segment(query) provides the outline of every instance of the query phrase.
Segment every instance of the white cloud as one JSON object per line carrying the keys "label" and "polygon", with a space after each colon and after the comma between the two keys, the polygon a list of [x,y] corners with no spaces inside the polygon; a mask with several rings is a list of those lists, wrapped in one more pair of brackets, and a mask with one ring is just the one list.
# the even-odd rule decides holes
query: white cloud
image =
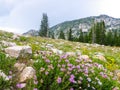
{"label": "white cloud", "polygon": [[[113,16],[118,15],[120,14],[117,12],[119,8],[119,6],[114,6],[119,4],[119,0],[115,0],[118,2],[114,2],[111,0],[112,1],[106,0],[0,0],[0,8],[3,8],[1,9],[0,10],[0,27],[7,28],[12,28],[11,31],[16,32],[25,32],[29,30],[30,29],[39,29],[40,25],[41,17],[42,17],[42,13],[45,12],[47,13],[49,18],[49,22],[50,26],[54,25],[61,22],[68,20],[76,19],[78,18],[90,16],[102,14],[108,14],[108,15],[112,13],[112,14]],[[112,9],[112,12],[111,11]]]}

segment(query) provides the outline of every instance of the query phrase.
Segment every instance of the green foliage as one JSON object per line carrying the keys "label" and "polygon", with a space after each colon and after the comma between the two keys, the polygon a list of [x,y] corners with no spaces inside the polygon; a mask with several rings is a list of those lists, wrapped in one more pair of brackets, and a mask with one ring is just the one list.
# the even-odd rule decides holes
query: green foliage
{"label": "green foliage", "polygon": [[48,30],[49,26],[48,25],[48,18],[47,14],[43,13],[43,16],[41,22],[39,33],[39,35],[43,37],[47,37],[49,35],[47,35],[49,31]]}
{"label": "green foliage", "polygon": [[70,28],[68,36],[68,40],[71,41],[73,40],[72,36],[72,32],[71,28]]}
{"label": "green foliage", "polygon": [[7,58],[5,54],[0,52],[0,70],[4,71],[4,73],[8,74],[10,70],[14,70],[14,67],[15,59],[12,59],[8,57]]}
{"label": "green foliage", "polygon": [[20,36],[20,39],[19,40],[23,42],[27,41],[28,39],[28,38],[24,36]]}
{"label": "green foliage", "polygon": [[0,77],[0,90],[6,90],[10,88],[11,86],[11,82],[8,80],[3,79],[5,78]]}
{"label": "green foliage", "polygon": [[60,30],[59,39],[65,39],[65,36],[62,30],[61,32]]}

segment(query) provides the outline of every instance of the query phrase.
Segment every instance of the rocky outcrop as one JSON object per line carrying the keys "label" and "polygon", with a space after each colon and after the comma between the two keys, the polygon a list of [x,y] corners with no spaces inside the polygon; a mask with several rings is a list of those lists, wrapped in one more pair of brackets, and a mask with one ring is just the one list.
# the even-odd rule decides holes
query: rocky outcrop
{"label": "rocky outcrop", "polygon": [[19,83],[20,82],[24,82],[29,79],[33,78],[36,73],[34,69],[31,67],[27,67],[25,68],[24,68],[20,75]]}
{"label": "rocky outcrop", "polygon": [[14,67],[16,68],[18,72],[20,72],[27,66],[23,63],[15,63]]}
{"label": "rocky outcrop", "polygon": [[11,47],[5,48],[5,52],[10,56],[12,57],[19,58],[19,57],[22,58],[26,58],[24,57],[30,58],[31,54],[32,54],[32,50],[30,46],[15,46]]}
{"label": "rocky outcrop", "polygon": [[13,42],[1,41],[2,45],[8,47],[16,46],[16,43]]}

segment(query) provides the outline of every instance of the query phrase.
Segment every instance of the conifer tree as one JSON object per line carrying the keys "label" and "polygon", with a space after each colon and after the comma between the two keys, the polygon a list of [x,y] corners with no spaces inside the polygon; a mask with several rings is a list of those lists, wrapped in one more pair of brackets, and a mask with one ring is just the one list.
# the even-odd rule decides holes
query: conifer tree
{"label": "conifer tree", "polygon": [[68,40],[71,41],[72,41],[72,32],[71,28],[69,29]]}
{"label": "conifer tree", "polygon": [[39,34],[39,35],[43,37],[47,37],[48,35],[48,27],[49,29],[48,22],[48,17],[46,13],[43,13],[43,14],[40,27]]}
{"label": "conifer tree", "polygon": [[65,39],[65,36],[62,30],[61,30],[59,35],[59,39]]}

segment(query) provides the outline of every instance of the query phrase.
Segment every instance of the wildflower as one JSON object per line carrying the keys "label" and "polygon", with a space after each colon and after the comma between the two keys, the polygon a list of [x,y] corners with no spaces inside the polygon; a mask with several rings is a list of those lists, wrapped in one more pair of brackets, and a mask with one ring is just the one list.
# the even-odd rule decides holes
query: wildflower
{"label": "wildflower", "polygon": [[72,68],[68,68],[69,71],[72,71],[74,69]]}
{"label": "wildflower", "polygon": [[41,67],[40,72],[43,72],[45,69],[46,68]]}
{"label": "wildflower", "polygon": [[67,60],[66,58],[65,62],[69,62],[68,58]]}
{"label": "wildflower", "polygon": [[45,60],[46,63],[50,63],[50,60],[46,59],[48,60]]}
{"label": "wildflower", "polygon": [[34,76],[34,80],[37,80],[37,76],[35,74]]}
{"label": "wildflower", "polygon": [[75,79],[74,81],[75,76],[73,75],[74,74],[70,75],[69,81],[72,83],[76,83]]}
{"label": "wildflower", "polygon": [[62,80],[59,76],[57,79],[57,83],[60,84]]}
{"label": "wildflower", "polygon": [[74,65],[70,64],[67,64],[68,67],[72,67]]}
{"label": "wildflower", "polygon": [[65,68],[65,66],[66,65],[62,64],[62,67]]}
{"label": "wildflower", "polygon": [[75,90],[72,88],[70,88],[70,90]]}
{"label": "wildflower", "polygon": [[78,65],[75,67],[78,69],[80,69],[80,66]]}
{"label": "wildflower", "polygon": [[61,67],[61,65],[59,64],[56,66]]}
{"label": "wildflower", "polygon": [[88,81],[91,82],[91,78],[87,78]]}
{"label": "wildflower", "polygon": [[9,79],[13,78],[11,77],[13,76],[8,76]]}
{"label": "wildflower", "polygon": [[102,85],[102,82],[98,81],[98,84],[101,85]]}
{"label": "wildflower", "polygon": [[9,71],[10,76],[12,73],[12,71]]}
{"label": "wildflower", "polygon": [[35,90],[39,90],[36,88],[32,89]]}
{"label": "wildflower", "polygon": [[34,81],[34,84],[37,85],[38,83],[38,81]]}
{"label": "wildflower", "polygon": [[111,90],[119,90],[119,87],[115,87]]}
{"label": "wildflower", "polygon": [[45,74],[46,75],[48,75],[50,73],[46,71]]}
{"label": "wildflower", "polygon": [[15,86],[18,88],[24,88],[26,85],[26,83],[19,83]]}
{"label": "wildflower", "polygon": [[61,55],[61,59],[66,59],[68,55],[66,54],[62,56]]}

